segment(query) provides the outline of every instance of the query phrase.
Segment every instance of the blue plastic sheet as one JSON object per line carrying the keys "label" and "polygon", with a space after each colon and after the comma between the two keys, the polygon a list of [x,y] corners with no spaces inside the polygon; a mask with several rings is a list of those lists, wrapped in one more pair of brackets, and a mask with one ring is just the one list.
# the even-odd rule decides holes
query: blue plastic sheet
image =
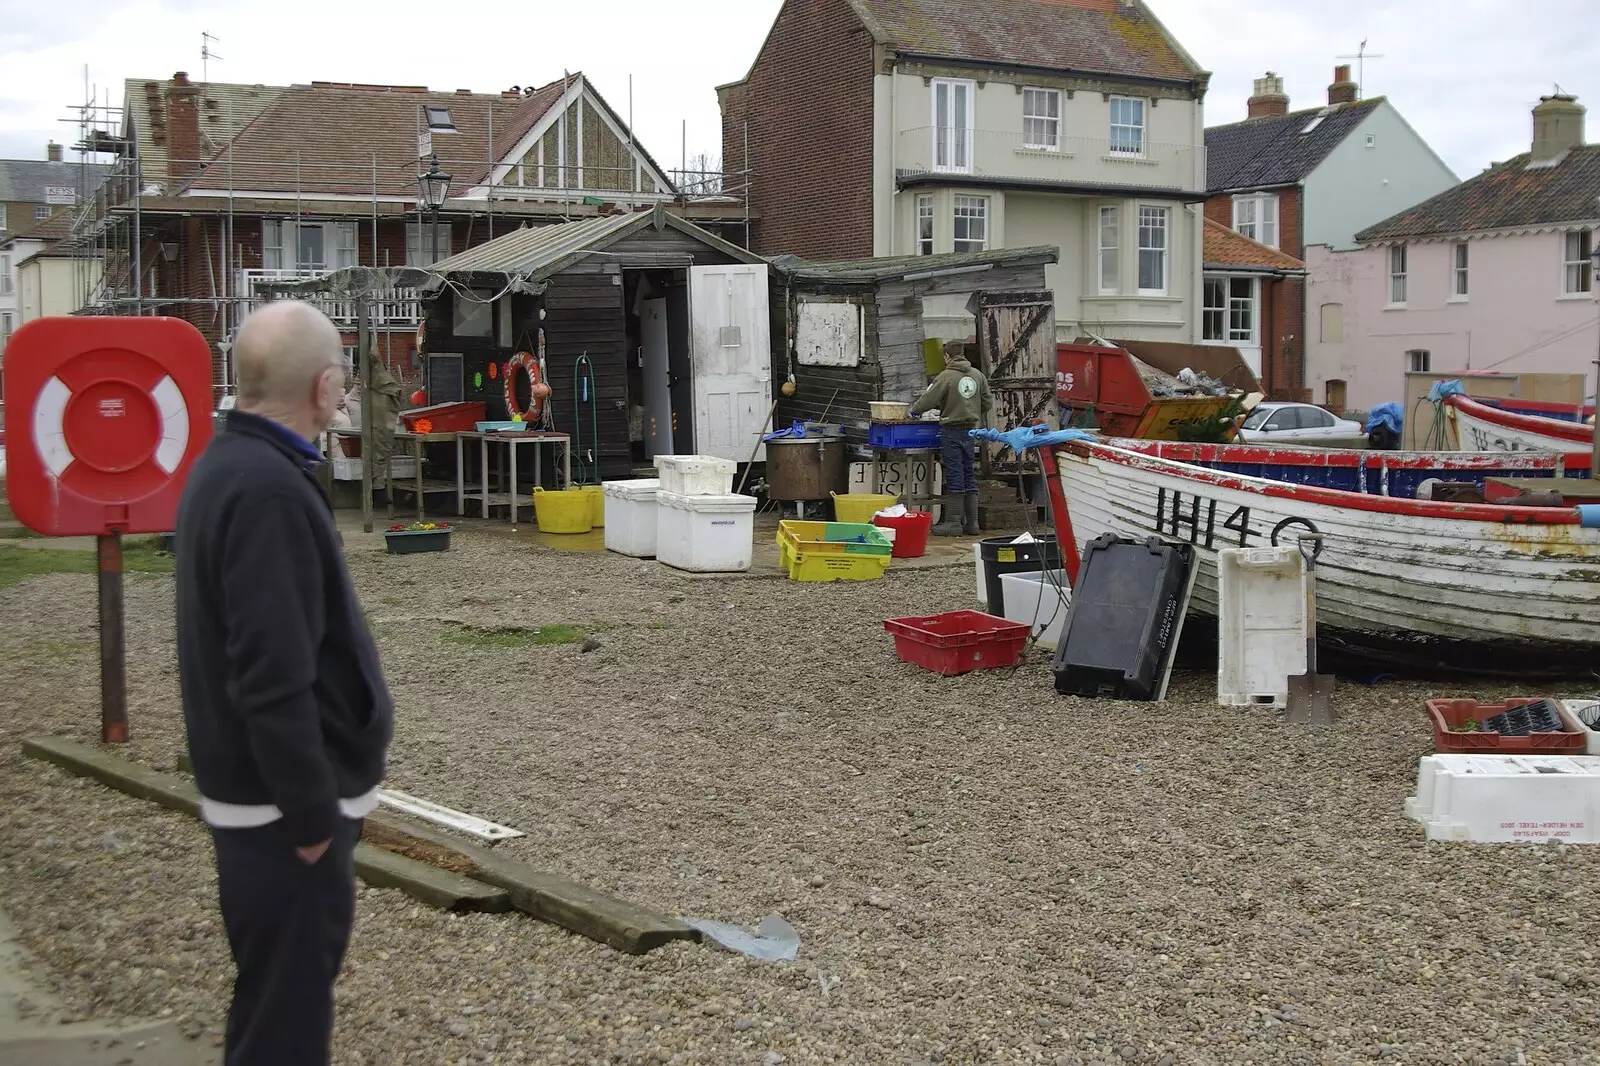
{"label": "blue plastic sheet", "polygon": [[1465,395],[1465,390],[1460,381],[1452,379],[1447,381],[1436,382],[1430,389],[1428,396],[1429,401],[1438,404],[1446,397],[1452,395]]}
{"label": "blue plastic sheet", "polygon": [[1576,507],[1579,515],[1581,528],[1600,528],[1600,505],[1590,504],[1583,504]]}
{"label": "blue plastic sheet", "polygon": [[1002,432],[991,429],[974,429],[968,434],[973,438],[1002,444],[1018,454],[1030,448],[1058,445],[1075,441],[1094,441],[1096,436],[1081,429],[1070,429],[1052,430],[1047,426],[1025,426]]}
{"label": "blue plastic sheet", "polygon": [[1380,425],[1385,426],[1398,435],[1402,433],[1403,421],[1403,406],[1397,402],[1387,402],[1376,406],[1369,411],[1364,432],[1371,433]]}
{"label": "blue plastic sheet", "polygon": [[796,438],[805,439],[808,435],[803,421],[795,420],[789,428],[772,432],[763,436],[763,441],[770,441],[779,439]]}
{"label": "blue plastic sheet", "polygon": [[759,924],[754,934],[727,923],[693,917],[683,917],[684,923],[698,930],[724,948],[764,961],[791,961],[796,957],[800,944],[798,935],[791,925],[778,915],[772,913]]}

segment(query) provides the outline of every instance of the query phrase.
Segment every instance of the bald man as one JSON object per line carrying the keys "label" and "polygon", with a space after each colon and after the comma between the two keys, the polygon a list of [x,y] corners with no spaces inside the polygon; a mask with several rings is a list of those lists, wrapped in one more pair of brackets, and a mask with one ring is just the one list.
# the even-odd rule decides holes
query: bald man
{"label": "bald man", "polygon": [[376,649],[347,571],[333,517],[312,470],[322,459],[312,441],[332,423],[343,381],[341,337],[331,322],[307,303],[280,300],[247,317],[236,340],[237,406],[188,477],[176,530],[178,657],[187,736],[204,819],[212,829],[223,918],[238,973],[226,1031],[226,1066],[325,1066],[331,1059],[333,991],[355,916],[353,854],[363,819],[373,809],[392,730],[392,708]]}

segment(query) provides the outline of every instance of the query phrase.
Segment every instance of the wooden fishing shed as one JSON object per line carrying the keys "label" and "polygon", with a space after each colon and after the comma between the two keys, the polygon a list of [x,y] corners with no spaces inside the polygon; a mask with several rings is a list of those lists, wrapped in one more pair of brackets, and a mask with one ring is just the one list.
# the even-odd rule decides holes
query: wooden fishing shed
{"label": "wooden fishing shed", "polygon": [[815,263],[786,255],[771,259],[773,378],[796,382],[795,395],[779,398],[774,425],[785,428],[793,421],[816,420],[845,425],[847,437],[858,443],[865,439],[873,400],[913,401],[943,366],[942,344],[929,346],[924,326],[924,300],[932,297],[964,298],[973,323],[965,336],[933,338],[937,342],[975,340],[979,346],[975,363],[989,375],[996,398],[998,422],[1013,426],[1046,411],[1054,396],[1054,302],[1045,285],[1045,266],[1058,262],[1058,247],[1039,246],[974,252]]}

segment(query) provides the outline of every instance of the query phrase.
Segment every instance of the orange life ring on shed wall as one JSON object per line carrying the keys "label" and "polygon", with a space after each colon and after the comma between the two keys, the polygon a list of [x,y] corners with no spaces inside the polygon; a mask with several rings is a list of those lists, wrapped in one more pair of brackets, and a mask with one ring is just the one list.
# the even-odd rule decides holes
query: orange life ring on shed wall
{"label": "orange life ring on shed wall", "polygon": [[[520,351],[507,362],[503,377],[504,393],[508,415],[530,424],[539,421],[543,413],[545,402],[550,393],[549,385],[542,381],[536,357],[530,352]],[[526,410],[518,406],[516,384],[518,371],[525,373],[529,384],[530,402]]]}

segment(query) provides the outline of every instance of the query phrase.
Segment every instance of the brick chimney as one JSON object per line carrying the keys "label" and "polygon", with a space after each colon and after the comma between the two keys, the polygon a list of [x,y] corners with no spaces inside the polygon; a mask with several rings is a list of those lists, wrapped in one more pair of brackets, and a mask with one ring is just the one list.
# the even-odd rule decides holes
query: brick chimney
{"label": "brick chimney", "polygon": [[1282,77],[1268,70],[1265,76],[1254,80],[1254,92],[1247,102],[1249,118],[1285,115],[1288,111],[1290,98],[1284,93]]}
{"label": "brick chimney", "polygon": [[1335,66],[1333,83],[1328,86],[1328,102],[1330,106],[1357,102],[1359,96],[1359,87],[1350,77],[1351,68],[1349,64]]}
{"label": "brick chimney", "polygon": [[1530,166],[1550,165],[1560,161],[1571,149],[1583,146],[1585,142],[1585,108],[1577,102],[1576,97],[1559,92],[1541,97],[1540,103],[1533,109],[1533,131],[1532,154],[1529,161]]}
{"label": "brick chimney", "polygon": [[166,102],[168,137],[168,179],[175,181],[192,177],[200,172],[200,143],[199,87],[190,83],[186,72],[179,71],[175,74],[166,91]]}
{"label": "brick chimney", "polygon": [[47,143],[47,160],[51,162],[62,162],[62,145],[52,141]]}

